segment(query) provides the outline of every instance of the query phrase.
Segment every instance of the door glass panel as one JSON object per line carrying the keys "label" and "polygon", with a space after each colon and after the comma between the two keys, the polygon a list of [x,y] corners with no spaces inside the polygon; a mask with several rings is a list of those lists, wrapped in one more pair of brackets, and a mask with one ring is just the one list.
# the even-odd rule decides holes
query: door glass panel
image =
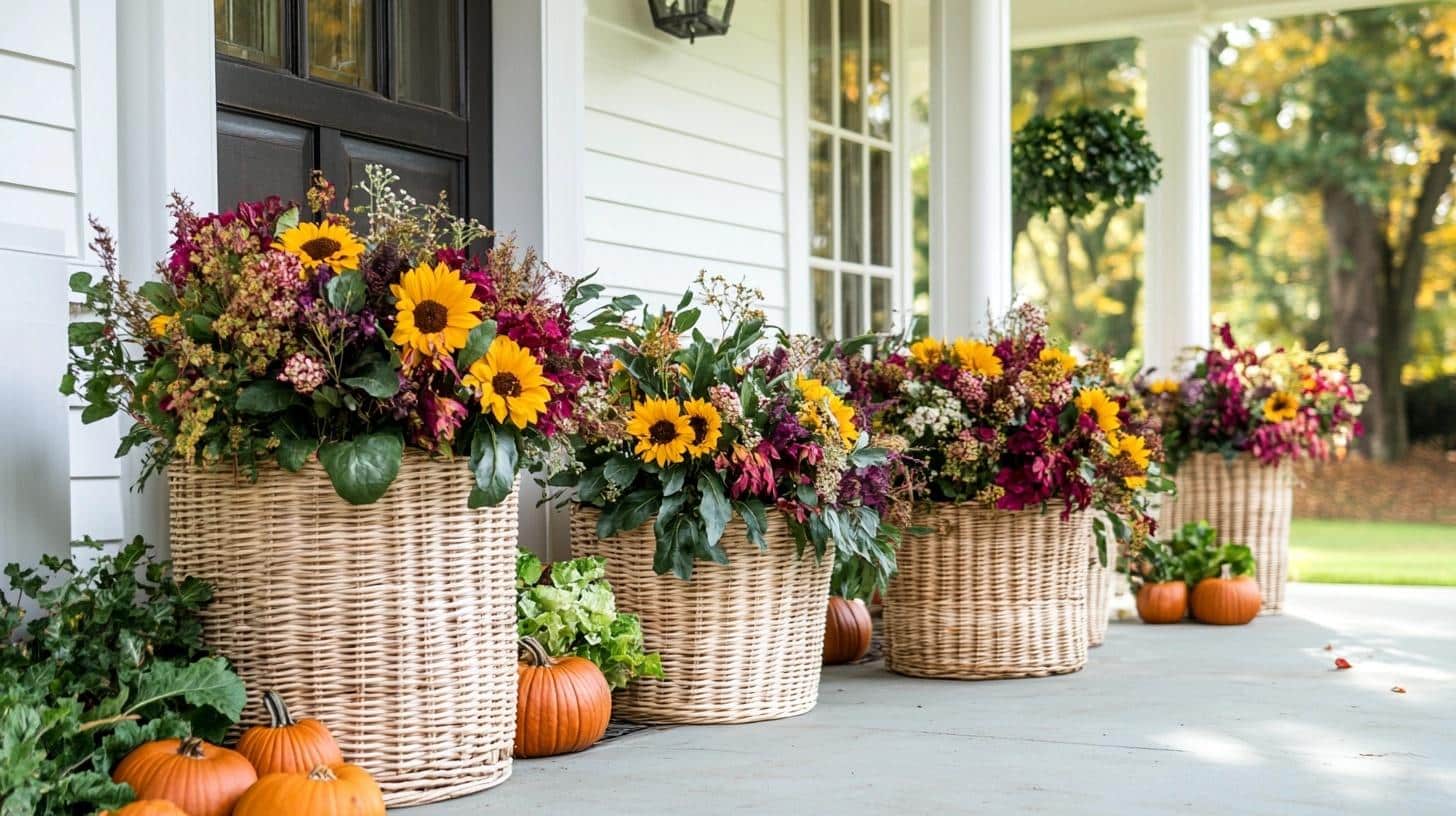
{"label": "door glass panel", "polygon": [[832,0],[811,0],[809,12],[809,59],[810,109],[813,120],[832,125],[832,108],[834,92],[832,25]]}
{"label": "door glass panel", "polygon": [[219,53],[257,63],[274,66],[282,66],[282,0],[214,0],[214,12],[216,47]]}
{"label": "door glass panel", "polygon": [[833,256],[833,197],[834,179],[832,146],[833,138],[818,132],[810,134],[810,171],[812,215],[811,253],[816,256],[828,258]]}
{"label": "door glass panel", "polygon": [[828,270],[816,268],[812,270],[812,288],[814,331],[817,336],[826,339],[832,339],[834,335],[834,273]]}
{"label": "door glass panel", "polygon": [[840,140],[840,171],[841,187],[840,210],[841,260],[856,263],[863,262],[864,190],[864,149],[861,144],[845,140]]}
{"label": "door glass panel", "polygon": [[841,277],[842,337],[853,337],[864,333],[864,277],[858,273],[844,272]]}
{"label": "door glass panel", "polygon": [[890,266],[892,262],[893,219],[891,174],[892,170],[891,155],[888,151],[870,148],[869,204],[870,264]]}
{"label": "door glass panel", "polygon": [[310,0],[307,4],[307,31],[310,77],[329,81],[373,91],[376,86],[373,67],[374,22],[371,4],[364,0]]}
{"label": "door glass panel", "polygon": [[397,49],[395,64],[396,95],[400,99],[450,111],[459,110],[459,89],[460,53],[458,33],[460,24],[458,0],[410,0],[410,3],[396,3],[394,12]]}
{"label": "door glass panel", "polygon": [[862,0],[841,0],[839,11],[841,114],[840,126],[858,132],[862,130],[862,85],[864,80],[862,68]]}
{"label": "door glass panel", "polygon": [[877,277],[870,277],[870,331],[877,332],[888,332],[892,327],[893,291],[892,279]]}
{"label": "door glass panel", "polygon": [[866,116],[870,135],[887,141],[891,138],[892,126],[891,89],[891,8],[885,0],[869,0],[870,13],[869,26],[870,43],[868,65],[865,87],[866,101]]}

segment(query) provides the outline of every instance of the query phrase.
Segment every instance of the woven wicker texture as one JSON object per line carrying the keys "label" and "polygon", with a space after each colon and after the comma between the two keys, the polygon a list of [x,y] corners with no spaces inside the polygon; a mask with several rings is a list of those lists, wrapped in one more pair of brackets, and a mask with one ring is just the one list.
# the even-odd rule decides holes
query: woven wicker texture
{"label": "woven wicker texture", "polygon": [[346,759],[376,775],[389,806],[411,805],[447,799],[492,787],[510,776],[516,704],[515,556],[518,525],[516,493],[494,508],[469,511],[466,500],[473,480],[463,462],[437,462],[412,451],[386,495],[370,506],[352,506],[337,497],[323,469],[314,462],[296,474],[269,467],[254,484],[224,472],[175,467],[170,470],[171,546],[176,572],[209,580],[216,597],[203,616],[207,643],[231,660],[250,691],[243,724],[266,721],[259,698],[265,688],[280,692],[295,715],[318,718],[332,729]]}
{"label": "woven wicker texture", "polygon": [[596,537],[597,509],[577,505],[573,510],[571,524],[573,555],[605,555],[607,574],[620,609],[640,615],[647,650],[661,652],[665,680],[638,680],[613,696],[614,715],[630,720],[657,723],[739,723],[783,718],[808,712],[817,702],[833,550],[819,563],[810,551],[800,560],[786,522],[771,511],[764,552],[748,540],[746,527],[735,517],[721,538],[729,559],[727,566],[697,562],[691,581],[654,573],[652,566],[655,543],[652,521],[602,541]]}
{"label": "woven wicker texture", "polygon": [[884,599],[883,623],[887,642],[886,667],[901,674],[934,678],[985,679],[1042,676],[1078,671],[1087,659],[1087,604],[1088,541],[1092,534],[1090,513],[1077,513],[1064,523],[1059,503],[1043,511],[1003,512],[977,504],[934,504],[914,521],[933,532],[923,536],[907,536],[898,553],[899,570]]}
{"label": "woven wicker texture", "polygon": [[1276,612],[1282,608],[1288,569],[1288,542],[1293,499],[1293,469],[1288,463],[1266,467],[1247,455],[1228,460],[1218,454],[1198,453],[1181,465],[1175,477],[1177,492],[1175,496],[1165,498],[1159,520],[1159,531],[1169,536],[1185,523],[1206,520],[1217,529],[1220,541],[1243,544],[1251,548],[1255,559],[1264,612]]}
{"label": "woven wicker texture", "polygon": [[[1117,574],[1115,570],[1102,565],[1094,536],[1090,549],[1086,598],[1088,647],[1100,646],[1105,639],[1109,622],[1109,605],[1112,592],[1112,582]],[[1108,554],[1109,559],[1116,559],[1115,543],[1109,541],[1109,545],[1114,551]]]}

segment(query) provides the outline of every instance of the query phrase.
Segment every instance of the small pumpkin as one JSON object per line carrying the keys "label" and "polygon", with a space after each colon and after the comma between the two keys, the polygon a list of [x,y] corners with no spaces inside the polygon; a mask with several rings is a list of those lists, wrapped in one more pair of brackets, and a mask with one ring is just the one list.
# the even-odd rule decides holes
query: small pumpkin
{"label": "small pumpkin", "polygon": [[1223,625],[1245,625],[1258,616],[1262,606],[1262,597],[1256,580],[1251,576],[1232,576],[1230,564],[1223,564],[1220,577],[1202,579],[1195,587],[1191,601],[1193,615],[1199,621],[1206,624]]}
{"label": "small pumpkin", "polygon": [[868,609],[862,600],[830,596],[826,612],[826,624],[823,651],[823,662],[830,665],[848,663],[864,658],[870,648],[873,625]]}
{"label": "small pumpkin", "polygon": [[344,763],[342,753],[328,729],[316,719],[295,720],[290,714],[282,698],[274,691],[264,691],[263,702],[270,720],[269,726],[255,726],[245,731],[238,741],[236,750],[249,760],[260,777],[270,773],[307,773],[320,766],[327,767]]}
{"label": "small pumpkin", "polygon": [[115,811],[102,811],[100,816],[188,816],[188,814],[170,801],[155,799],[134,801]]}
{"label": "small pumpkin", "polygon": [[1136,597],[1136,607],[1140,618],[1146,623],[1153,624],[1174,623],[1182,621],[1187,613],[1187,585],[1182,580],[1157,583],[1144,583],[1138,590]]}
{"label": "small pumpkin", "polygon": [[589,660],[575,656],[552,658],[535,638],[526,637],[520,641],[521,659],[518,665],[518,696],[514,755],[519,758],[542,757],[584,750],[597,742],[604,735],[611,716],[611,690],[601,670]]}
{"label": "small pumpkin", "polygon": [[194,736],[183,740],[169,739],[145,743],[128,754],[113,771],[113,781],[130,784],[139,799],[165,799],[192,816],[228,816],[240,797],[257,779],[257,774],[247,759],[237,752],[208,743]]}
{"label": "small pumpkin", "polygon": [[307,773],[269,773],[249,789],[237,803],[233,816],[366,816],[385,816],[386,810],[381,789],[372,776],[357,766],[340,763],[331,767],[319,766]]}

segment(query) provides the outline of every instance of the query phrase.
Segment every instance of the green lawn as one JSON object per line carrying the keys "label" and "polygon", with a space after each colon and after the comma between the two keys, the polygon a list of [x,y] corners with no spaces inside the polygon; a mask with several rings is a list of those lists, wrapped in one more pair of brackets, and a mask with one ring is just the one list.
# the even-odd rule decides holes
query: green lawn
{"label": "green lawn", "polygon": [[1292,580],[1323,583],[1417,584],[1456,586],[1456,526],[1427,524],[1296,519],[1293,523],[1290,540]]}

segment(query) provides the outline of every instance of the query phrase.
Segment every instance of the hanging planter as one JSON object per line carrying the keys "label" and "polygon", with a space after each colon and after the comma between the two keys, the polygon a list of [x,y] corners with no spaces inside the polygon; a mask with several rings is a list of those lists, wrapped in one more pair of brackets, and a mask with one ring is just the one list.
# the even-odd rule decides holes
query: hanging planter
{"label": "hanging planter", "polygon": [[1045,217],[1055,209],[1072,218],[1088,215],[1103,203],[1121,207],[1131,206],[1137,198],[1150,192],[1162,177],[1161,160],[1152,147],[1141,118],[1122,110],[1108,110],[1080,107],[1052,117],[1037,116],[1028,121],[1014,137],[1012,148],[1012,183],[1014,204],[1019,211]]}

